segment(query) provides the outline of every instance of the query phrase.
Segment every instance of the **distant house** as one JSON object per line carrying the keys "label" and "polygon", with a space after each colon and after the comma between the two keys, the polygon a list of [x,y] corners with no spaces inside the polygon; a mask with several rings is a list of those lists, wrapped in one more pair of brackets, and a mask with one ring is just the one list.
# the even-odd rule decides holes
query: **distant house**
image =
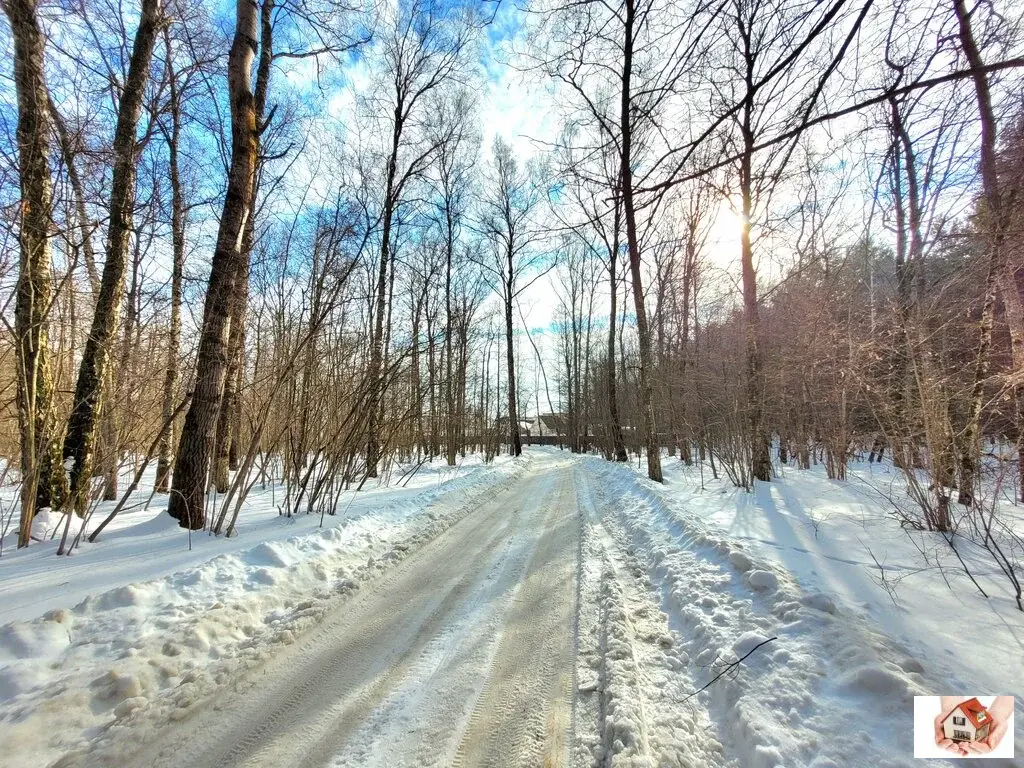
{"label": "distant house", "polygon": [[971,698],[957,706],[947,717],[943,723],[944,735],[955,742],[974,741],[983,741],[988,737],[992,721],[990,715],[977,698]]}
{"label": "distant house", "polygon": [[566,414],[558,413],[549,413],[545,414],[541,414],[537,417],[536,422],[539,436],[564,436],[568,434],[568,418]]}
{"label": "distant house", "polygon": [[566,414],[558,413],[548,413],[524,418],[526,434],[533,437],[565,437],[568,433],[568,418]]}
{"label": "distant house", "polygon": [[[569,419],[567,415],[562,413],[545,413],[543,414],[521,417],[519,421],[519,428],[520,436],[524,444],[531,445],[541,445],[564,446],[569,438]],[[509,422],[508,418],[504,416],[495,420],[495,427],[498,435],[507,435]],[[585,430],[586,434],[580,436],[585,440],[589,430]]]}
{"label": "distant house", "polygon": [[[500,416],[494,422],[494,429],[500,434],[507,434],[509,430],[509,420],[507,416]],[[528,435],[532,424],[532,419],[528,417],[519,419],[519,430],[521,435]]]}

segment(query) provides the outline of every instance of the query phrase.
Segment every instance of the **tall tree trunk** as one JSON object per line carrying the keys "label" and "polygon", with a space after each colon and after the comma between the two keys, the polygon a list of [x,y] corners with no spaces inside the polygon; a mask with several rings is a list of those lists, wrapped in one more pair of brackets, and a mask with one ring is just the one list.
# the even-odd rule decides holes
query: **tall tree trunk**
{"label": "tall tree trunk", "polygon": [[402,131],[402,107],[400,99],[395,109],[391,152],[388,160],[381,243],[376,291],[375,321],[371,344],[370,376],[373,395],[369,400],[369,408],[367,433],[367,477],[377,478],[380,455],[380,425],[384,386],[383,375],[385,322],[388,296],[388,274],[391,232],[395,205],[394,201],[398,154]]}
{"label": "tall tree trunk", "polygon": [[[79,151],[66,124],[52,99],[48,94],[48,103],[62,157],[73,196],[84,265],[91,292],[93,311],[98,300],[100,288],[100,280],[92,240],[93,224],[88,215],[84,187],[78,169],[77,158]],[[45,456],[51,458],[49,463],[44,459],[41,476],[49,479],[40,483],[37,494],[37,509],[49,506],[57,508],[61,507],[67,494],[67,478],[60,464],[61,446],[55,425],[50,438],[51,448]],[[57,467],[60,471],[50,471],[49,466]]]}
{"label": "tall tree trunk", "polygon": [[84,514],[88,501],[97,425],[103,403],[107,367],[117,329],[124,290],[128,246],[133,224],[137,156],[136,132],[160,18],[160,0],[143,0],[127,76],[118,107],[118,117],[113,144],[113,166],[105,260],[94,317],[79,369],[72,409],[64,441],[63,454],[65,466],[70,464],[70,483],[69,500],[78,514]]}
{"label": "tall tree trunk", "polygon": [[[218,493],[226,493],[228,488],[234,430],[240,405],[239,384],[244,356],[244,327],[248,301],[249,266],[251,255],[251,235],[247,234],[243,239],[243,257],[240,265],[241,271],[237,276],[231,307],[230,327],[228,346],[229,360],[217,423],[211,482]],[[246,228],[251,229],[252,216]]]}
{"label": "tall tree trunk", "polygon": [[890,352],[892,356],[892,391],[894,435],[893,456],[895,465],[909,469],[917,464],[916,440],[909,395],[909,376],[914,349],[910,326],[913,314],[913,271],[916,265],[908,260],[909,247],[906,209],[902,187],[903,173],[902,122],[897,101],[893,98],[890,102],[890,117],[893,134],[892,190],[895,202],[896,236],[895,266],[898,337]]}
{"label": "tall tree trunk", "polygon": [[38,24],[36,0],[5,0],[2,7],[10,22],[14,46],[14,74],[18,105],[17,134],[21,197],[21,216],[19,232],[19,271],[15,308],[18,417],[20,434],[22,484],[18,547],[28,546],[39,486],[50,482],[41,476],[40,468],[48,451],[51,427],[51,386],[49,381],[47,323],[51,297],[51,275],[49,234],[52,200],[52,183],[48,161],[50,120],[44,65],[45,39]]}
{"label": "tall tree trunk", "polygon": [[440,452],[439,434],[437,406],[437,354],[435,344],[435,331],[434,324],[436,320],[436,315],[431,315],[429,308],[425,308],[427,339],[427,391],[429,395],[429,457],[432,461]]}
{"label": "tall tree trunk", "polygon": [[[470,359],[469,352],[469,303],[467,300],[461,309],[458,325],[458,350],[456,384],[456,398],[457,430],[456,441],[464,457],[466,448],[466,423],[468,394],[467,390]],[[478,437],[482,435],[482,431],[478,433]]]}
{"label": "tall tree trunk", "polygon": [[174,66],[169,30],[165,26],[164,37],[170,96],[169,107],[171,126],[166,136],[169,159],[172,217],[171,225],[172,243],[172,266],[169,327],[166,365],[163,386],[162,415],[167,426],[159,440],[155,491],[166,494],[170,488],[171,455],[174,443],[174,418],[176,391],[178,383],[181,322],[181,309],[185,248],[185,222],[186,210],[180,177],[179,160],[179,148],[181,125],[181,98]]}
{"label": "tall tree trunk", "polygon": [[100,413],[100,463],[104,479],[102,499],[106,501],[115,501],[118,497],[118,477],[121,458],[120,409],[135,401],[130,388],[135,379],[130,368],[132,353],[137,344],[133,337],[139,325],[139,308],[140,274],[142,249],[138,236],[134,240],[131,279],[126,301],[127,311],[121,339],[121,355],[116,366],[107,365],[104,387],[108,404]]}
{"label": "tall tree trunk", "polygon": [[410,384],[414,422],[414,433],[412,441],[415,445],[415,457],[418,462],[422,450],[425,450],[425,436],[423,426],[423,399],[421,383],[420,338],[420,330],[422,306],[422,301],[419,297],[414,300],[412,312],[412,338]]}
{"label": "tall tree trunk", "polygon": [[[975,39],[965,0],[952,0],[958,23],[961,46],[972,70],[981,128],[980,167],[982,179],[981,221],[987,231],[988,265],[968,420],[961,443],[960,457],[961,473],[958,498],[959,503],[969,506],[973,505],[979,472],[980,424],[985,385],[988,375],[997,288],[1001,294],[1011,335],[1011,352],[1014,371],[1024,370],[1024,304],[1017,286],[1013,267],[1007,257],[1005,242],[1009,207],[1002,198],[997,171],[997,123],[992,105],[988,77],[982,69],[984,64]],[[1014,382],[1014,391],[1017,410],[1018,449],[1024,457],[1024,384]],[[1024,460],[1020,475],[1024,480]],[[1019,491],[1024,500],[1024,484]]]}
{"label": "tall tree trunk", "polygon": [[513,263],[513,254],[510,246],[507,253],[508,271],[508,282],[505,287],[505,329],[507,353],[508,383],[508,407],[510,450],[511,456],[520,456],[522,452],[522,446],[519,425],[516,387],[515,360],[513,344],[513,322],[512,309],[514,298],[512,287]]}
{"label": "tall tree trunk", "polygon": [[632,160],[632,128],[631,89],[633,46],[633,32],[635,17],[634,0],[626,0],[626,13],[624,25],[620,123],[621,158],[620,179],[635,308],[640,352],[640,403],[646,438],[648,475],[651,480],[662,482],[660,450],[654,415],[652,377],[652,347],[644,298],[640,252],[633,195]]}
{"label": "tall tree trunk", "polygon": [[616,334],[618,290],[617,281],[617,267],[621,211],[621,203],[617,199],[615,208],[614,229],[612,240],[613,247],[609,255],[609,277],[611,286],[609,320],[607,343],[607,383],[612,455],[616,462],[627,462],[628,458],[623,436],[619,412],[616,385]]}
{"label": "tall tree trunk", "polygon": [[252,212],[247,219],[244,230],[241,258],[239,264],[240,272],[235,281],[231,307],[229,339],[229,365],[224,384],[224,388],[215,436],[212,481],[218,493],[225,493],[228,489],[229,471],[232,466],[232,455],[237,460],[241,402],[239,392],[243,374],[245,327],[249,294],[250,265],[255,233],[255,208],[258,200],[260,172],[262,163],[260,135],[265,128],[264,121],[273,54],[272,15],[275,4],[274,0],[263,0],[260,16],[260,54],[254,92],[254,107],[256,130],[256,152],[251,199]]}
{"label": "tall tree trunk", "polygon": [[456,465],[457,439],[456,435],[457,425],[454,382],[453,377],[454,372],[453,359],[453,336],[454,332],[451,299],[452,257],[454,247],[451,222],[449,215],[447,233],[446,250],[445,310],[446,314],[445,349],[445,384],[446,428],[445,426],[447,466],[452,466]]}
{"label": "tall tree trunk", "polygon": [[754,479],[764,481],[771,480],[770,441],[764,423],[764,388],[756,275],[754,267],[750,224],[753,211],[753,179],[754,131],[752,120],[754,89],[753,75],[754,55],[751,51],[749,34],[744,36],[746,62],[745,75],[746,94],[743,106],[741,131],[743,142],[740,170],[740,188],[742,200],[741,261],[745,329],[747,424],[751,446],[751,474]]}
{"label": "tall tree trunk", "polygon": [[[690,315],[691,309],[691,287],[695,281],[694,271],[697,259],[697,225],[694,221],[689,227],[682,285],[682,303],[681,316],[682,324],[679,341],[680,379],[685,382],[689,358]],[[680,458],[687,465],[692,465],[692,431],[689,426],[689,420],[687,408],[687,398],[683,397],[679,405],[680,441]]]}
{"label": "tall tree trunk", "polygon": [[258,149],[255,99],[252,87],[251,71],[258,33],[258,6],[250,0],[236,0],[236,29],[228,60],[228,82],[232,122],[232,153],[227,186],[205,303],[197,358],[195,387],[178,446],[168,511],[185,528],[200,529],[205,525],[205,496],[216,428],[229,361],[230,312],[236,282],[243,273],[245,227],[252,213],[254,181]]}

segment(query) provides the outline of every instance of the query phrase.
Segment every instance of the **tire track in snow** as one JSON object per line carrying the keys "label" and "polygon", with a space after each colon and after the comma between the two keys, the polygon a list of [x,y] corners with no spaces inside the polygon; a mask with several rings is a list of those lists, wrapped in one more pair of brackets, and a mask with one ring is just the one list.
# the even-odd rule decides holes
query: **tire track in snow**
{"label": "tire track in snow", "polygon": [[[486,576],[480,580],[451,623],[427,643],[419,657],[376,710],[369,715],[360,729],[331,762],[335,767],[356,766],[432,765],[447,766],[453,764],[454,738],[465,728],[469,714],[459,715],[457,702],[475,700],[488,676],[480,670],[489,670],[493,664],[503,619],[509,603],[515,599],[525,567],[537,544],[535,529],[540,520],[540,505],[551,493],[552,479],[549,474],[538,485],[524,508],[509,510],[508,517],[511,534],[486,569]],[[432,753],[424,749],[425,745],[445,747]],[[461,726],[452,729],[453,716]]]}
{"label": "tire track in snow", "polygon": [[567,766],[568,738],[571,722],[571,693],[574,644],[572,637],[577,549],[574,539],[578,531],[574,488],[570,471],[566,472],[548,512],[540,542],[505,622],[495,662],[474,707],[469,725],[463,735],[453,764],[457,766]]}
{"label": "tire track in snow", "polygon": [[[167,727],[151,744],[121,752],[113,764],[205,767],[303,765],[451,765],[459,744],[465,765],[563,765],[569,722],[576,517],[569,466],[544,463],[394,566],[347,601],[335,605],[321,624],[242,677],[223,681],[232,686],[207,705],[188,714],[185,722]],[[425,718],[426,727],[412,727]]]}
{"label": "tire track in snow", "polygon": [[623,541],[611,517],[602,513],[609,507],[602,491],[598,489],[596,503],[585,470],[577,472],[581,504],[587,511],[588,526],[585,574],[589,574],[591,597],[599,603],[598,623],[590,628],[589,654],[581,654],[576,667],[597,675],[589,685],[579,688],[580,709],[587,707],[596,719],[600,742],[576,740],[576,765],[602,768],[672,766],[724,766],[721,746],[714,736],[709,714],[692,702],[685,707],[678,704],[694,684],[686,669],[688,658],[657,601],[646,573]]}

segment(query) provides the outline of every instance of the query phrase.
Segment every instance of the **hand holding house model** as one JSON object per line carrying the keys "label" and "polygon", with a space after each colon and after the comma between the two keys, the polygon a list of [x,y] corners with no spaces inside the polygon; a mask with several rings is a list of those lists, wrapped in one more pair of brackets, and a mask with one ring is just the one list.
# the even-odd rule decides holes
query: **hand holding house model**
{"label": "hand holding house model", "polygon": [[981,704],[977,698],[971,698],[961,703],[947,715],[943,723],[943,730],[946,737],[954,742],[985,741],[988,737],[992,724],[992,718],[987,709]]}
{"label": "hand holding house model", "polygon": [[966,757],[984,756],[997,748],[1006,734],[1008,721],[1012,716],[1014,699],[1010,696],[998,696],[986,707],[977,697],[940,697],[941,712],[935,719],[935,744],[957,756]]}

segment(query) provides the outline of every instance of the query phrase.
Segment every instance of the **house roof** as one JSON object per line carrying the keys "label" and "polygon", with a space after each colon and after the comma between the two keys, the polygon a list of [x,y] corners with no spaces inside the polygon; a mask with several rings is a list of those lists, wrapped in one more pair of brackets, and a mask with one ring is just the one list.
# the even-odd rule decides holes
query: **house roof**
{"label": "house roof", "polygon": [[567,434],[568,428],[568,418],[566,414],[560,413],[545,413],[538,416],[544,429],[561,434]]}
{"label": "house roof", "polygon": [[[969,719],[975,728],[979,729],[991,723],[991,717],[984,706],[976,697],[963,702],[959,704],[957,709],[961,710],[965,716]],[[958,710],[954,710],[951,716],[957,711]]]}

